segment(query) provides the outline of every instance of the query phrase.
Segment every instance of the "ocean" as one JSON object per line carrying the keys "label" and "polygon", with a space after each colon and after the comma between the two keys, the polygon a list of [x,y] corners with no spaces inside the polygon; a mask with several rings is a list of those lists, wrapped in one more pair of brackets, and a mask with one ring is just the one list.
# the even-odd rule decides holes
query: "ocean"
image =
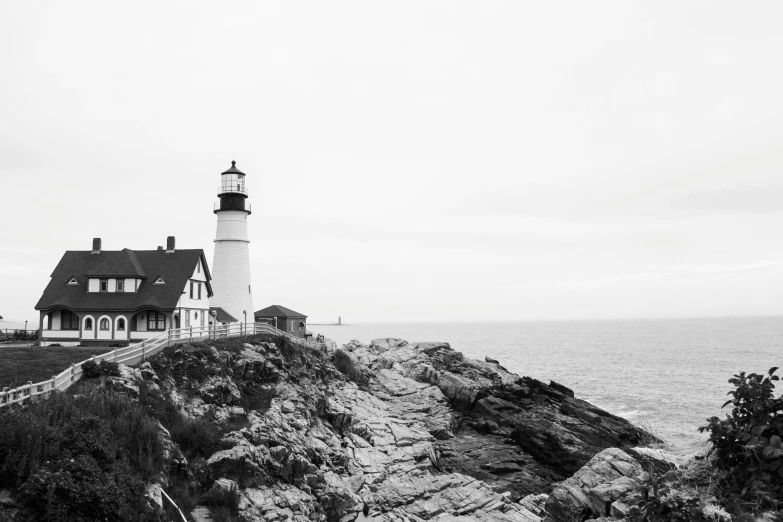
{"label": "ocean", "polygon": [[[497,359],[510,371],[548,382],[554,380],[573,389],[576,396],[650,430],[667,443],[668,450],[679,455],[687,455],[703,449],[707,436],[696,431],[711,416],[724,416],[727,409],[720,410],[731,387],[727,380],[740,371],[763,373],[773,366],[783,366],[783,317],[733,317],[701,319],[465,323],[385,323],[336,326],[311,325],[309,329],[322,334],[341,345],[354,338],[366,343],[375,338],[396,337],[411,341],[445,341],[468,357],[482,359],[487,356]],[[777,394],[783,393],[782,384]]]}

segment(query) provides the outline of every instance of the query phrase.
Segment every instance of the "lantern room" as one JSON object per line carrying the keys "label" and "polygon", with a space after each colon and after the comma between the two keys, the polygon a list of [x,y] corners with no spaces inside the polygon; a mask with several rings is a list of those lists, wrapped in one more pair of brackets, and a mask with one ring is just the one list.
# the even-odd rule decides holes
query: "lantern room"
{"label": "lantern room", "polygon": [[250,208],[245,201],[248,196],[246,185],[246,175],[236,167],[236,161],[232,161],[232,166],[221,174],[221,183],[218,189],[219,205],[216,205],[214,212],[216,213],[222,210],[241,210],[250,213]]}

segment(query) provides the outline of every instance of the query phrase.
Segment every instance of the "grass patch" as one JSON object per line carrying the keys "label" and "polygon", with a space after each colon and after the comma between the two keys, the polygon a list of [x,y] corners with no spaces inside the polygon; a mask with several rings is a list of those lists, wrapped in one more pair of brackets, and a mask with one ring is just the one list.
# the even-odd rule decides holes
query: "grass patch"
{"label": "grass patch", "polygon": [[21,348],[0,348],[0,356],[3,362],[0,366],[0,387],[7,387],[12,388],[26,384],[29,380],[34,383],[46,380],[68,368],[71,364],[83,361],[93,355],[98,355],[112,350],[105,347],[23,347]]}

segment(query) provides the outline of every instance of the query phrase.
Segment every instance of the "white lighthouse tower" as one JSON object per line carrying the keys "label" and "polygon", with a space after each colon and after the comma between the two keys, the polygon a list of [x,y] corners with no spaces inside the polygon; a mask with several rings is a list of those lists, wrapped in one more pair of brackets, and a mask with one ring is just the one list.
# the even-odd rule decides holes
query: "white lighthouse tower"
{"label": "white lighthouse tower", "polygon": [[232,167],[221,174],[221,183],[218,191],[219,203],[215,205],[214,212],[217,216],[217,225],[212,273],[212,284],[214,295],[211,299],[215,307],[221,308],[240,322],[254,322],[254,316],[250,268],[249,245],[247,226],[247,217],[251,214],[250,205],[246,204],[247,194],[245,174],[236,168],[236,162],[232,160]]}

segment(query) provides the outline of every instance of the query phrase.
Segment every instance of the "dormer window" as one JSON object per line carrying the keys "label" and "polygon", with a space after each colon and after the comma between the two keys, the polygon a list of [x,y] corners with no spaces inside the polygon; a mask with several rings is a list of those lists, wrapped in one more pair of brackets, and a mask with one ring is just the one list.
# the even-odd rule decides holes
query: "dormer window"
{"label": "dormer window", "polygon": [[103,292],[107,292],[108,290],[108,280],[101,280],[100,283],[100,291]]}
{"label": "dormer window", "polygon": [[116,291],[119,292],[124,292],[124,281],[122,280],[118,280],[116,284]]}
{"label": "dormer window", "polygon": [[157,284],[155,285],[162,284],[166,284],[162,277],[158,277],[154,282],[153,284]]}
{"label": "dormer window", "polygon": [[75,278],[72,277],[66,284],[69,285],[78,285],[78,283]]}

